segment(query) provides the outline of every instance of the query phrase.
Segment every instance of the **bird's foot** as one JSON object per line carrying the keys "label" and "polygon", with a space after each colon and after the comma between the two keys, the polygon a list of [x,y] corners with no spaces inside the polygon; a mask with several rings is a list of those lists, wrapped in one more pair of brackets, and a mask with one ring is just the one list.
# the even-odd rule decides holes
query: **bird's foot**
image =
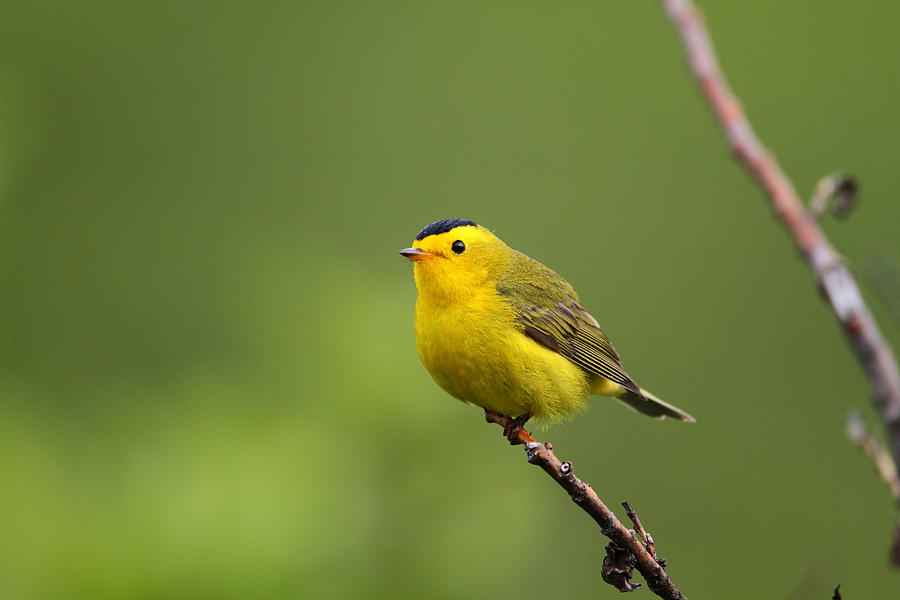
{"label": "bird's foot", "polygon": [[515,418],[509,417],[507,422],[504,426],[503,434],[508,440],[511,445],[517,445],[522,443],[518,438],[518,433],[522,430],[525,423],[530,419],[531,415],[530,412]]}

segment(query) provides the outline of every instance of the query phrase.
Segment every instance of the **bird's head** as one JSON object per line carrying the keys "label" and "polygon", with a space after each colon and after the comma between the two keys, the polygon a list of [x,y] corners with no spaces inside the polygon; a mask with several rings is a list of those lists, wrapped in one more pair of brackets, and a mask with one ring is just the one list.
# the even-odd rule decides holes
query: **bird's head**
{"label": "bird's head", "polygon": [[460,219],[447,219],[428,224],[417,235],[412,247],[401,250],[400,254],[413,261],[416,284],[420,295],[438,303],[450,303],[471,296],[480,290],[492,288],[509,261],[509,248],[488,230],[472,221]]}

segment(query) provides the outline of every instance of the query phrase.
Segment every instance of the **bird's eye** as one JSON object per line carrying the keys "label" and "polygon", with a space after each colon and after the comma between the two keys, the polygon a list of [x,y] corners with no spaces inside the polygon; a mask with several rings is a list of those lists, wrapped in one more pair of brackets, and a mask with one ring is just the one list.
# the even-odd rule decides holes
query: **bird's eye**
{"label": "bird's eye", "polygon": [[464,252],[466,248],[464,242],[457,240],[452,243],[451,248],[452,251],[457,254],[460,254]]}

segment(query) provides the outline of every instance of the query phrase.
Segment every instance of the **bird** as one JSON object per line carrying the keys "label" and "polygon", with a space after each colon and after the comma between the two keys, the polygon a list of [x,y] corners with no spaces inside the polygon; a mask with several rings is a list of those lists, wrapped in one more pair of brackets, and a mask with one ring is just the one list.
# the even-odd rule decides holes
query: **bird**
{"label": "bird", "polygon": [[608,396],[647,416],[693,422],[695,418],[640,387],[624,370],[620,356],[595,319],[581,303],[573,287],[553,270],[507,245],[489,230],[469,219],[452,218],[429,223],[416,236],[412,246],[398,252],[412,262],[417,293],[414,315],[416,348],[421,361],[436,383],[453,397],[497,414],[508,416],[516,427],[504,429],[509,439],[530,419],[546,425],[573,415],[585,406],[590,395]]}

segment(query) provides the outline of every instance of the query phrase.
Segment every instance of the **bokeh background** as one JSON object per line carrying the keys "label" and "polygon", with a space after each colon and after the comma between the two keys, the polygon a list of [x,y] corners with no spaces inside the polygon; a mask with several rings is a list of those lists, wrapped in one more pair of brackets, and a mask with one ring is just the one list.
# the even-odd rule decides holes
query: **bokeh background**
{"label": "bokeh background", "polygon": [[[629,499],[653,534],[676,582],[689,597],[826,598],[838,582],[850,598],[897,598],[900,578],[885,562],[896,512],[870,464],[843,436],[846,414],[856,405],[872,420],[868,387],[809,275],[757,189],[733,159],[685,69],[678,41],[655,2],[29,2],[14,0],[0,6],[0,591],[3,598],[246,597],[496,598],[515,589],[537,598],[619,597],[599,576],[605,541],[598,529],[471,408],[444,395],[420,365],[413,346],[411,266],[397,254],[427,222],[446,217],[473,218],[571,280],[643,385],[699,417],[697,425],[651,421],[600,398],[577,419],[541,432],[612,507]],[[893,0],[861,3],[770,0],[746,3],[703,2],[724,66],[759,132],[805,195],[823,174],[843,168],[862,180],[861,205],[846,223],[827,219],[823,227],[856,271],[888,338],[900,349],[900,322],[890,303],[899,252],[900,6]]]}

